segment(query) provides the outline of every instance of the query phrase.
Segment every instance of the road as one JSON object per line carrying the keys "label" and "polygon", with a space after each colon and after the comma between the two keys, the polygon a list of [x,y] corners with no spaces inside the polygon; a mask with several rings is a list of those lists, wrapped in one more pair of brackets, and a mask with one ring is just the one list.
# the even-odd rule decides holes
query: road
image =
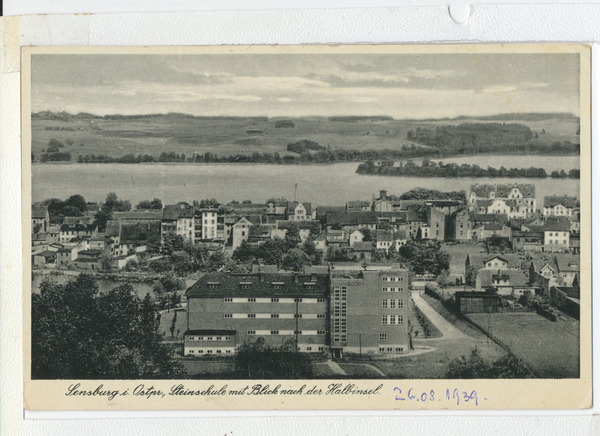
{"label": "road", "polygon": [[421,297],[419,292],[412,292],[412,298],[415,304],[443,335],[441,339],[465,339],[469,338],[445,319],[435,310]]}

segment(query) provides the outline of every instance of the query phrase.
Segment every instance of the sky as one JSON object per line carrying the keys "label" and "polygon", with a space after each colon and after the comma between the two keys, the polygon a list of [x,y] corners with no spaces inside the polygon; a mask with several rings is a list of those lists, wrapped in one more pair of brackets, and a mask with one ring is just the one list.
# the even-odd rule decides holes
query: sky
{"label": "sky", "polygon": [[280,117],[353,115],[385,115],[400,119],[416,119],[532,112],[568,112],[579,116],[579,55],[554,53],[542,54],[300,54],[124,55],[104,54],[86,55],[32,54],[32,112],[47,111],[76,113],[86,112],[98,115],[119,114],[151,114],[175,112],[203,116],[257,116]]}

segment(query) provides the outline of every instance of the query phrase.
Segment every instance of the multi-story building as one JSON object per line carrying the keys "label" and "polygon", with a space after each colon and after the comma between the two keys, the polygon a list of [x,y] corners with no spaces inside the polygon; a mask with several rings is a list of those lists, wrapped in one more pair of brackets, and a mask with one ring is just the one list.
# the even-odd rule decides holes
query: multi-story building
{"label": "multi-story building", "polygon": [[187,330],[184,335],[184,355],[226,354],[235,352],[240,345],[253,342],[262,337],[265,344],[271,346],[292,345],[302,352],[325,352],[328,348],[328,336],[329,322],[328,315],[329,279],[327,274],[307,274],[275,273],[240,274],[213,273],[205,275],[186,291],[188,304],[187,317]]}
{"label": "multi-story building", "polygon": [[200,210],[201,220],[201,228],[202,240],[212,240],[218,238],[218,213],[216,209],[212,209]]}
{"label": "multi-story building", "polygon": [[180,202],[175,205],[168,205],[163,208],[163,213],[161,223],[161,234],[164,238],[165,234],[180,235],[185,240],[195,243],[195,226],[194,207],[185,202]]}
{"label": "multi-story building", "polygon": [[574,212],[578,205],[577,202],[577,198],[568,196],[548,196],[544,197],[543,216],[560,216],[573,217]]}
{"label": "multi-story building", "polygon": [[358,267],[342,266],[338,268],[334,266],[330,271],[330,343],[334,358],[341,357],[346,352],[361,354],[398,354],[406,352],[409,348],[408,325],[408,309],[410,297],[408,277],[408,270],[397,267]]}
{"label": "multi-story building", "polygon": [[50,218],[47,206],[32,206],[32,213],[31,217],[32,221],[32,230],[36,230],[40,232],[46,232],[48,224],[49,224]]}
{"label": "multi-story building", "polygon": [[508,215],[513,214],[520,217],[534,214],[536,210],[535,185],[531,184],[517,184],[507,185],[503,184],[495,185],[482,185],[476,184],[471,186],[469,197],[469,205],[471,209],[479,213],[499,213]]}
{"label": "multi-story building", "polygon": [[69,242],[74,239],[80,237],[93,237],[97,235],[97,225],[93,224],[84,225],[82,224],[75,224],[73,225],[63,224],[60,229],[59,242],[63,243],[65,242]]}

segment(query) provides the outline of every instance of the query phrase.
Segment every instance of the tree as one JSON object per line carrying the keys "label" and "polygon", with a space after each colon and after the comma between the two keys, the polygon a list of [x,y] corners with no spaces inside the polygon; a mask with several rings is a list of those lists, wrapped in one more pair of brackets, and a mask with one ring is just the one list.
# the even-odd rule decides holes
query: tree
{"label": "tree", "polygon": [[285,341],[279,346],[271,346],[265,345],[264,338],[259,337],[253,342],[246,342],[240,346],[240,348],[235,357],[235,368],[236,376],[240,378],[257,379],[309,379],[313,377],[313,366],[307,353],[297,353],[295,340],[291,338]]}
{"label": "tree", "polygon": [[450,279],[450,275],[448,270],[443,270],[438,276],[436,282],[437,280],[437,282],[441,288],[445,288],[449,286],[452,283]]}
{"label": "tree", "polygon": [[301,241],[298,224],[292,223],[289,227],[285,235],[284,241],[289,249],[295,248]]}
{"label": "tree", "polygon": [[311,264],[311,259],[305,252],[298,248],[294,248],[286,253],[283,257],[281,263],[283,268],[287,270],[292,270],[297,272],[301,271],[303,266]]}
{"label": "tree", "polygon": [[444,378],[449,379],[495,379],[518,378],[531,378],[532,374],[523,360],[518,358],[512,353],[492,362],[486,360],[482,358],[477,348],[473,348],[469,357],[462,356],[451,361],[447,364]]}
{"label": "tree", "polygon": [[101,210],[106,213],[115,212],[125,212],[131,210],[131,203],[128,201],[119,200],[115,193],[109,193],[103,205]]}
{"label": "tree", "polygon": [[161,200],[157,198],[152,199],[154,200],[144,200],[139,203],[135,208],[139,210],[150,209],[158,210],[162,209],[163,205]]}
{"label": "tree", "polygon": [[127,272],[135,271],[138,269],[138,265],[139,266],[137,261],[133,259],[132,259],[128,261],[127,262],[124,268]]}
{"label": "tree", "polygon": [[182,235],[165,234],[163,237],[162,253],[166,255],[171,255],[176,252],[184,250],[184,241]]}
{"label": "tree", "polygon": [[472,266],[468,269],[468,270],[465,277],[465,283],[466,285],[471,287],[475,287],[476,285],[477,270]]}
{"label": "tree", "polygon": [[112,216],[111,212],[108,212],[101,210],[94,215],[95,220],[94,222],[98,227],[98,232],[104,232],[106,231],[107,223],[111,218],[112,220]]}
{"label": "tree", "polygon": [[101,257],[101,265],[103,270],[107,271],[111,271],[112,269],[112,262],[113,258],[111,254],[108,253],[104,253]]}
{"label": "tree", "polygon": [[438,241],[431,242],[425,241],[419,242],[411,241],[400,247],[399,251],[402,258],[410,267],[415,274],[428,274],[439,275],[441,271],[449,269],[450,263],[450,255],[441,251],[441,243]]}
{"label": "tree", "polygon": [[209,257],[208,266],[209,271],[216,271],[220,269],[226,264],[226,260],[225,255],[222,251],[216,251]]}
{"label": "tree", "polygon": [[130,284],[121,285],[107,292],[101,292],[93,277],[81,273],[77,278],[64,284],[45,281],[40,285],[40,293],[32,294],[32,379],[169,379],[182,377],[184,373],[182,366],[175,360],[171,351],[162,341],[162,335],[159,331],[158,314],[149,296],[140,299]]}
{"label": "tree", "polygon": [[313,257],[316,253],[318,251],[314,242],[309,238],[304,242],[303,246],[302,244],[302,249],[308,256]]}

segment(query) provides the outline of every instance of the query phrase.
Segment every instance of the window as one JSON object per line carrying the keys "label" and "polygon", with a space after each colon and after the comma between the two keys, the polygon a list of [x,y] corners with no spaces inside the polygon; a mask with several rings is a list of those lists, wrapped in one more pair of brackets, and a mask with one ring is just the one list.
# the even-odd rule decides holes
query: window
{"label": "window", "polygon": [[302,318],[302,314],[296,314],[295,313],[294,318]]}
{"label": "window", "polygon": [[294,331],[294,335],[302,335],[302,331]]}
{"label": "window", "polygon": [[250,331],[247,331],[247,335],[255,335],[256,333],[256,332],[252,330],[248,330]]}
{"label": "window", "polygon": [[193,354],[194,352],[194,350],[189,350],[189,353]]}
{"label": "window", "polygon": [[341,335],[341,340],[342,342],[346,342],[347,340],[347,336],[344,334],[345,335]]}
{"label": "window", "polygon": [[334,331],[335,333],[339,333],[340,331],[340,321],[339,319],[335,319],[334,322]]}
{"label": "window", "polygon": [[346,316],[346,311],[347,309],[346,302],[342,302],[341,305],[341,316]]}
{"label": "window", "polygon": [[248,298],[248,300],[246,301],[251,302],[256,302],[256,298]]}
{"label": "window", "polygon": [[273,303],[277,303],[279,302],[279,298],[271,298],[271,302]]}
{"label": "window", "polygon": [[206,339],[207,341],[211,341],[214,339],[211,337],[207,337]]}
{"label": "window", "polygon": [[224,302],[229,303],[233,302],[233,299],[231,298],[224,298]]}
{"label": "window", "polygon": [[232,314],[230,313],[225,313],[224,316],[224,318],[232,318]]}
{"label": "window", "polygon": [[398,309],[403,309],[403,299],[399,299],[401,300],[398,300]]}
{"label": "window", "polygon": [[200,350],[198,350],[198,354],[203,354],[204,352],[202,349]]}
{"label": "window", "polygon": [[216,289],[218,288],[218,284],[213,283],[209,283],[208,286],[209,289]]}
{"label": "window", "polygon": [[379,352],[383,353],[385,350],[385,348],[384,347],[380,347],[379,350]]}
{"label": "window", "polygon": [[388,307],[388,301],[387,299],[383,299],[382,302],[382,307],[383,309],[387,309]]}
{"label": "window", "polygon": [[334,299],[336,300],[340,300],[340,287],[338,286],[334,286]]}
{"label": "window", "polygon": [[338,338],[340,338],[339,335],[335,335],[334,338],[334,342],[339,342],[340,339]]}
{"label": "window", "polygon": [[388,292],[388,289],[390,288],[384,287],[382,289],[383,292]]}
{"label": "window", "polygon": [[326,332],[322,330],[318,330],[320,331],[317,331],[317,335],[325,335],[326,333]]}
{"label": "window", "polygon": [[194,341],[195,339],[195,337],[190,337],[188,338],[190,341]]}
{"label": "window", "polygon": [[342,286],[341,289],[341,297],[342,301],[346,300],[347,298],[347,288],[346,286]]}
{"label": "window", "polygon": [[231,350],[226,350],[225,352],[226,354],[230,354],[231,352]]}
{"label": "window", "polygon": [[394,282],[398,279],[396,277],[392,277],[391,276],[390,281]]}
{"label": "window", "polygon": [[280,285],[274,285],[274,289],[279,289],[277,290],[282,289],[282,286]]}
{"label": "window", "polygon": [[300,303],[302,302],[302,298],[295,298],[294,301],[296,303]]}
{"label": "window", "polygon": [[248,314],[247,317],[250,318],[254,318],[257,316],[254,314]]}
{"label": "window", "polygon": [[319,319],[324,319],[328,316],[325,314],[318,314],[317,317]]}
{"label": "window", "polygon": [[212,354],[212,350],[207,350],[207,354]]}
{"label": "window", "polygon": [[221,353],[222,350],[218,349],[220,350],[216,350],[217,355],[218,354],[222,354]]}
{"label": "window", "polygon": [[396,307],[396,300],[392,299],[390,301],[390,309],[395,309]]}
{"label": "window", "polygon": [[325,303],[326,301],[326,299],[324,298],[318,298],[317,302],[320,303]]}
{"label": "window", "polygon": [[221,341],[222,339],[222,337],[216,337],[215,341],[216,340],[217,341]]}
{"label": "window", "polygon": [[395,324],[396,322],[396,317],[395,315],[391,315],[390,318],[390,324]]}
{"label": "window", "polygon": [[382,324],[384,324],[384,325],[388,324],[388,317],[387,315],[383,315],[382,318]]}
{"label": "window", "polygon": [[403,348],[401,347],[396,347],[396,352],[398,353],[403,352]]}
{"label": "window", "polygon": [[382,281],[385,282],[389,281],[388,280],[388,277],[382,277]]}
{"label": "window", "polygon": [[307,351],[312,351],[312,348],[311,347],[307,347]]}
{"label": "window", "polygon": [[343,318],[341,320],[341,333],[346,333],[346,320],[347,319]]}
{"label": "window", "polygon": [[403,315],[398,315],[398,324],[402,325],[403,323]]}
{"label": "window", "polygon": [[271,318],[279,318],[279,314],[271,314]]}
{"label": "window", "polygon": [[250,289],[251,285],[250,287],[250,284],[241,284],[241,288],[246,290]]}
{"label": "window", "polygon": [[380,333],[379,336],[379,340],[383,341],[387,340],[387,334],[385,333]]}
{"label": "window", "polygon": [[391,353],[392,351],[392,347],[388,347],[387,350],[388,353]]}
{"label": "window", "polygon": [[315,285],[306,285],[306,289],[309,290],[313,290],[315,289]]}
{"label": "window", "polygon": [[271,335],[279,335],[279,331],[271,331],[271,333],[270,331]]}
{"label": "window", "polygon": [[324,352],[324,347],[318,347],[318,351],[322,352],[323,350]]}

